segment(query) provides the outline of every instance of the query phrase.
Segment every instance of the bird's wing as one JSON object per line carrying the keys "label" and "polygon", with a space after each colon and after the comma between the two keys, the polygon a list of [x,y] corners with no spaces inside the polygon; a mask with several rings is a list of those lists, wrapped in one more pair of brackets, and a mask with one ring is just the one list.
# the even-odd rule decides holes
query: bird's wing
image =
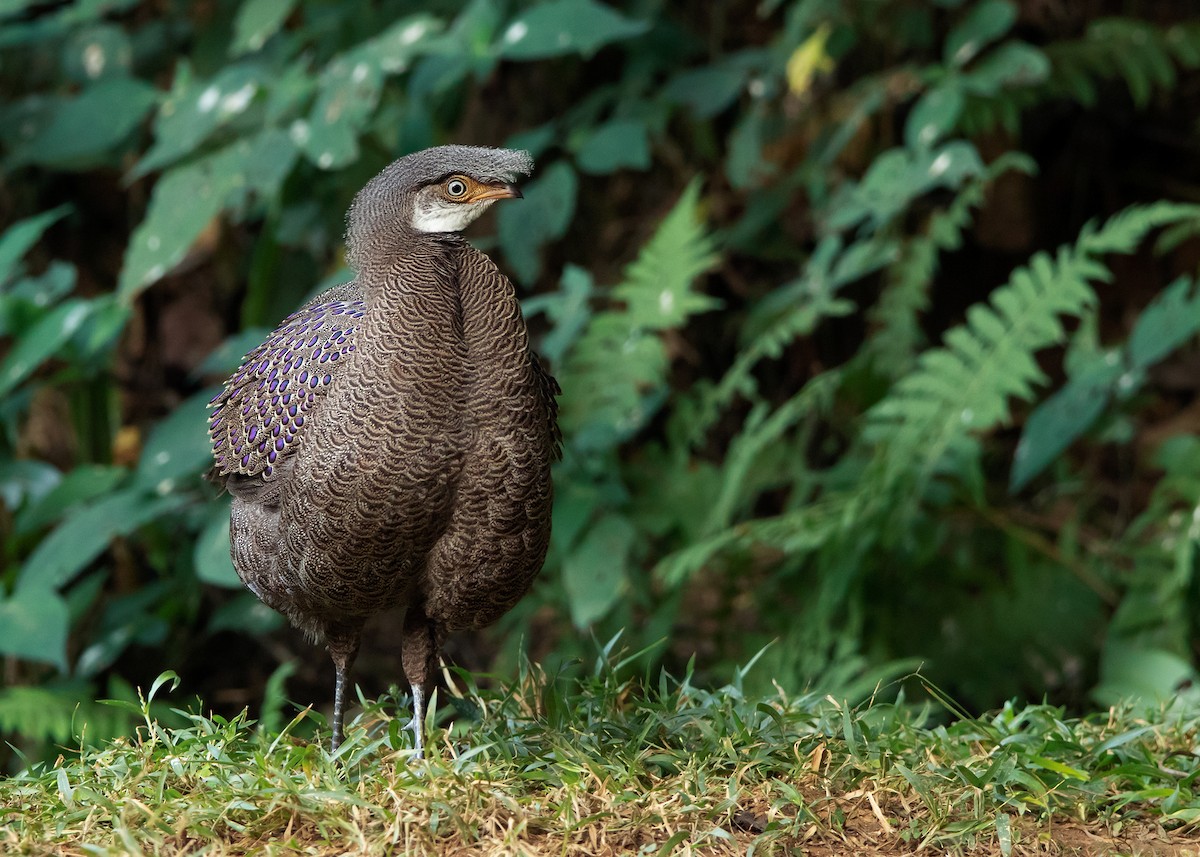
{"label": "bird's wing", "polygon": [[557,398],[562,392],[557,380],[547,371],[535,353],[531,351],[530,356],[532,367],[537,381],[539,392],[544,402],[549,424],[549,433],[553,443],[553,460],[560,460],[562,456],[562,436],[558,421],[558,405]]}
{"label": "bird's wing", "polygon": [[352,283],[330,289],[285,319],[264,342],[244,357],[241,365],[211,402],[209,432],[215,464],[210,476],[220,482],[232,476],[271,476],[273,469],[295,450],[296,442],[314,405],[356,347],[356,330],[365,308],[357,285]]}

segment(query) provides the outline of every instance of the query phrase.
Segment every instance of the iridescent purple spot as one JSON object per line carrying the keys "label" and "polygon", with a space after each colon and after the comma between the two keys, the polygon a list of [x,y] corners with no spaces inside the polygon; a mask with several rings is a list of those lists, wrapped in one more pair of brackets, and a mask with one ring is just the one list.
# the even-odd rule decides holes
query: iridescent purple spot
{"label": "iridescent purple spot", "polygon": [[309,384],[311,388],[315,389],[320,381],[320,379],[315,375],[311,376]]}
{"label": "iridescent purple spot", "polygon": [[258,432],[258,426],[251,426],[247,434],[247,440],[252,442],[256,439]]}
{"label": "iridescent purple spot", "polygon": [[270,392],[274,393],[278,389],[279,385],[278,380],[271,380],[269,387]]}
{"label": "iridescent purple spot", "polygon": [[302,427],[304,424],[305,418],[301,415],[295,418],[294,423],[295,427]]}
{"label": "iridescent purple spot", "polygon": [[272,396],[270,401],[272,406],[277,406],[280,401],[280,396],[277,394]]}
{"label": "iridescent purple spot", "polygon": [[321,356],[319,362],[324,363],[328,361],[331,355],[327,352],[323,352]]}
{"label": "iridescent purple spot", "polygon": [[277,422],[272,430],[272,436],[278,437],[282,429],[282,424]]}
{"label": "iridescent purple spot", "polygon": [[353,345],[348,346],[348,350],[352,352],[356,350],[356,349],[355,345],[351,344]]}
{"label": "iridescent purple spot", "polygon": [[286,379],[280,383],[278,390],[280,393],[284,393],[289,383],[290,382]]}
{"label": "iridescent purple spot", "polygon": [[250,456],[247,452],[241,459],[241,464],[244,466],[248,466]]}
{"label": "iridescent purple spot", "polygon": [[297,406],[293,404],[288,407],[288,412],[290,416],[295,417],[297,414]]}
{"label": "iridescent purple spot", "polygon": [[225,442],[225,438],[219,438],[213,443],[212,448],[215,450],[219,449]]}
{"label": "iridescent purple spot", "polygon": [[339,358],[339,354],[340,353],[334,352],[329,355],[328,355],[330,360],[335,361]]}
{"label": "iridescent purple spot", "polygon": [[277,453],[274,449],[268,452],[268,462],[274,463],[277,457]]}
{"label": "iridescent purple spot", "polygon": [[268,477],[272,474],[273,470],[269,463],[264,469],[263,474]]}
{"label": "iridescent purple spot", "polygon": [[278,438],[275,442],[275,449],[278,451],[282,451],[285,447],[286,443],[283,438]]}
{"label": "iridescent purple spot", "polygon": [[262,360],[255,369],[259,372],[265,372],[269,364],[269,360]]}
{"label": "iridescent purple spot", "polygon": [[241,455],[242,453],[243,445],[240,443],[236,443],[234,447],[234,451],[235,455]]}
{"label": "iridescent purple spot", "polygon": [[322,385],[329,385],[331,382],[331,376],[327,374],[322,378]]}
{"label": "iridescent purple spot", "polygon": [[317,335],[313,335],[307,344],[309,348],[315,346],[319,338]]}
{"label": "iridescent purple spot", "polygon": [[300,374],[297,379],[300,384],[306,383],[308,379],[308,374],[307,370],[302,370]]}
{"label": "iridescent purple spot", "polygon": [[258,445],[258,449],[259,453],[263,453],[266,451],[267,443],[268,442],[264,441]]}

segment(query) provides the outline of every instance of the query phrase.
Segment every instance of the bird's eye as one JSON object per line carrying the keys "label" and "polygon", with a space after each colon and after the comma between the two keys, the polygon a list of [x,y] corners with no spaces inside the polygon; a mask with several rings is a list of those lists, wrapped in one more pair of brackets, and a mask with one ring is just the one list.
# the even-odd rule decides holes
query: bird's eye
{"label": "bird's eye", "polygon": [[456,198],[464,196],[467,192],[468,188],[466,183],[461,179],[457,178],[453,178],[446,182],[445,187],[446,193],[450,196]]}

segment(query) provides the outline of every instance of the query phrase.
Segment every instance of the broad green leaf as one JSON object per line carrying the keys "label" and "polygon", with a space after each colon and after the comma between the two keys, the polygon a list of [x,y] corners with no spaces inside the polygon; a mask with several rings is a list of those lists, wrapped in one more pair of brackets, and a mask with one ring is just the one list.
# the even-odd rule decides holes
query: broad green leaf
{"label": "broad green leaf", "polygon": [[1155,648],[1144,648],[1116,638],[1109,642],[1102,656],[1100,683],[1093,695],[1103,705],[1117,705],[1123,702],[1137,701],[1154,708],[1176,696],[1181,688],[1195,683],[1196,671],[1190,663],[1174,653]]}
{"label": "broad green leaf", "polygon": [[661,92],[662,97],[669,101],[687,106],[698,119],[709,119],[719,114],[732,104],[740,94],[748,76],[746,70],[726,64],[698,68],[684,72],[670,80]]}
{"label": "broad green leaf", "polygon": [[382,90],[383,72],[378,62],[341,58],[333,62],[321,76],[318,95],[307,120],[294,123],[291,130],[292,138],[314,164],[325,170],[341,168],[358,158],[358,138],[373,113]]}
{"label": "broad green leaf", "polygon": [[188,499],[182,495],[159,497],[148,496],[140,491],[127,489],[109,495],[80,509],[68,517],[43,540],[25,562],[18,575],[16,591],[31,590],[42,592],[62,587],[100,555],[114,537],[127,535],[140,527],[181,507]]}
{"label": "broad green leaf", "polygon": [[609,514],[588,531],[576,549],[564,559],[562,571],[564,585],[573,622],[577,627],[584,628],[605,616],[621,597],[628,584],[627,571],[630,551],[637,533],[628,519]]}
{"label": "broad green leaf", "polygon": [[66,603],[57,593],[34,589],[19,589],[6,599],[0,596],[0,653],[21,659],[52,664],[62,671],[67,671],[66,643],[69,629],[69,615]]}
{"label": "broad green leaf", "polygon": [[62,478],[60,471],[52,465],[38,460],[9,458],[0,462],[0,500],[11,510],[15,510],[27,503],[36,503],[56,486]]}
{"label": "broad green leaf", "polygon": [[504,204],[500,209],[498,229],[500,243],[510,266],[519,281],[527,285],[535,280],[541,271],[540,248],[546,243],[561,237],[565,233],[575,209],[578,180],[575,173],[564,161],[556,161],[537,178],[522,186],[524,199]]}
{"label": "broad green leaf", "polygon": [[535,6],[518,15],[504,31],[498,49],[499,55],[507,59],[530,60],[572,54],[588,57],[607,44],[642,34],[650,27],[646,22],[628,18],[604,4],[591,0],[552,0]]}
{"label": "broad green leaf", "polygon": [[244,357],[262,343],[270,331],[264,327],[252,327],[232,335],[225,340],[204,359],[197,371],[200,374],[230,374],[239,367]]}
{"label": "broad green leaf", "polygon": [[948,35],[944,47],[944,59],[947,65],[964,66],[980,53],[983,48],[1002,37],[1010,30],[1017,18],[1017,8],[1008,0],[982,0],[971,7],[964,18]]}
{"label": "broad green leaf", "polygon": [[1049,60],[1040,49],[1021,41],[1009,41],[995,48],[969,70],[961,75],[962,86],[966,91],[985,97],[994,95],[1004,87],[1031,86],[1048,80],[1051,69]]}
{"label": "broad green leaf", "polygon": [[66,473],[52,489],[21,511],[15,522],[15,532],[26,534],[59,520],[74,507],[113,491],[128,474],[126,468],[107,465],[91,464],[81,464]]}
{"label": "broad green leaf", "polygon": [[614,120],[598,127],[586,138],[576,155],[576,162],[582,171],[595,174],[607,174],[623,168],[646,170],[650,165],[650,152],[646,126],[641,122],[630,120]]}
{"label": "broad green leaf", "polygon": [[567,351],[586,327],[592,315],[590,303],[594,286],[591,274],[586,270],[577,266],[568,264],[564,269],[558,290],[533,297],[523,302],[524,310],[528,316],[543,311],[551,322],[551,329],[543,338],[537,350],[554,366],[558,365]]}
{"label": "broad green leaf", "polygon": [[10,154],[12,165],[35,164],[64,168],[82,167],[94,162],[126,139],[158,99],[158,90],[146,83],[129,77],[110,77],[94,83],[77,96],[54,99],[42,115],[41,121],[20,138]]}
{"label": "broad green leaf", "polygon": [[964,140],[954,140],[934,150],[891,149],[878,156],[857,186],[848,186],[840,192],[829,215],[830,224],[836,228],[848,228],[867,218],[877,228],[905,210],[914,199],[936,188],[958,188],[968,179],[978,177],[986,170],[975,146]]}
{"label": "broad green leaf", "polygon": [[1130,336],[1128,347],[1130,363],[1135,370],[1148,368],[1194,337],[1200,328],[1200,289],[1195,289],[1189,277],[1181,277],[1174,282],[1145,309],[1138,319]]}
{"label": "broad green leaf", "polygon": [[1099,355],[1088,367],[1034,409],[1027,420],[1015,453],[1010,480],[1010,491],[1017,492],[1055,460],[1071,443],[1090,428],[1107,406],[1115,381],[1124,371],[1117,353]]}
{"label": "broad green leaf", "polygon": [[62,51],[62,69],[70,78],[79,83],[84,83],[109,77],[118,77],[130,74],[133,63],[133,50],[129,37],[121,27],[110,24],[99,24],[83,27],[71,33]]}
{"label": "broad green leaf", "polygon": [[929,148],[941,140],[954,127],[961,113],[964,102],[963,93],[956,78],[948,78],[937,86],[925,92],[917,101],[907,119],[905,129],[905,143],[910,148]]}
{"label": "broad green leaf", "polygon": [[234,35],[230,50],[232,56],[258,51],[281,27],[293,10],[296,0],[243,0],[234,21]]}
{"label": "broad green leaf", "polygon": [[172,413],[155,425],[143,447],[136,474],[136,484],[162,495],[174,492],[183,483],[195,482],[200,473],[211,464],[211,449],[207,430],[209,415],[208,404],[215,390],[206,390],[194,396],[175,409]]}
{"label": "broad green leaf", "polygon": [[157,180],[146,217],[131,236],[120,278],[118,297],[128,305],[142,289],[159,279],[182,260],[190,247],[210,221],[232,202],[239,201],[248,190],[268,199],[274,195],[295,162],[296,149],[286,133],[277,129],[269,129],[253,137],[239,141],[202,159],[173,168]]}
{"label": "broad green leaf", "polygon": [[37,242],[48,228],[72,210],[69,205],[62,205],[31,217],[18,221],[6,229],[0,237],[0,287],[13,275],[19,262],[24,256]]}
{"label": "broad green leaf", "polygon": [[84,299],[76,298],[64,302],[43,315],[33,327],[23,332],[16,344],[0,364],[0,396],[6,395],[27,378],[46,360],[57,353],[82,325],[93,309],[92,302]]}
{"label": "broad green leaf", "polygon": [[213,614],[207,628],[208,633],[213,634],[223,631],[232,631],[240,634],[253,636],[264,635],[281,627],[285,620],[281,614],[264,604],[253,593],[245,592],[222,604]]}
{"label": "broad green leaf", "polygon": [[223,69],[210,80],[195,79],[188,62],[179,62],[172,87],[157,113],[154,130],[155,143],[130,173],[136,178],[195,154],[197,148],[217,130],[229,124],[244,113],[263,86],[264,69],[252,63],[231,65]]}
{"label": "broad green leaf", "polygon": [[193,563],[197,577],[203,582],[226,588],[239,588],[243,585],[233,565],[230,553],[229,503],[222,503],[217,506],[196,541],[193,553]]}

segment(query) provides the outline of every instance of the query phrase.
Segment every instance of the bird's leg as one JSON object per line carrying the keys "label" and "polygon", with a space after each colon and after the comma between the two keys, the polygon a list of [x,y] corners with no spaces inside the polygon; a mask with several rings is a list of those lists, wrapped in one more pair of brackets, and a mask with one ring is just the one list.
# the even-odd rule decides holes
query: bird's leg
{"label": "bird's leg", "polygon": [[331,747],[332,752],[336,752],[340,746],[344,736],[343,727],[346,696],[349,683],[349,673],[358,652],[361,632],[359,628],[332,628],[327,631],[328,648],[335,667],[335,687]]}
{"label": "bird's leg", "polygon": [[420,606],[411,606],[406,613],[402,649],[402,662],[405,674],[410,683],[413,699],[413,718],[407,726],[414,732],[415,759],[423,759],[424,745],[423,730],[428,689],[434,672],[437,653],[437,646],[434,626]]}
{"label": "bird's leg", "polygon": [[423,728],[425,716],[425,688],[418,684],[411,684],[413,703],[413,715],[407,726],[414,733],[415,759],[423,759],[424,751]]}

